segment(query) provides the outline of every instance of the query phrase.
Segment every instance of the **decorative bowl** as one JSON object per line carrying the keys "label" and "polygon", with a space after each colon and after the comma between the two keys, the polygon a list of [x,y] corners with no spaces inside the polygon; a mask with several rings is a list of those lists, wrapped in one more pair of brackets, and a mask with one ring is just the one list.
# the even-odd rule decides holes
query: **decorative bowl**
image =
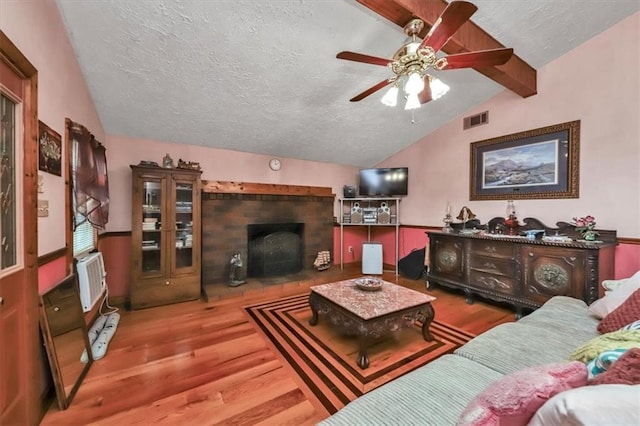
{"label": "decorative bowl", "polygon": [[364,278],[355,279],[354,281],[356,286],[360,289],[366,291],[376,291],[381,290],[383,283],[380,279],[375,278],[371,277],[362,277]]}

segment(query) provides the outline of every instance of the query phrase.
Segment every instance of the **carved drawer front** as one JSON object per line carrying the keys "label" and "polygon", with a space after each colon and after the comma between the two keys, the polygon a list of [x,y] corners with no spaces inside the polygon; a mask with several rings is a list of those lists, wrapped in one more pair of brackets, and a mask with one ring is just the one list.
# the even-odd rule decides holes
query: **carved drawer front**
{"label": "carved drawer front", "polygon": [[516,286],[514,278],[500,275],[489,274],[476,271],[471,271],[469,279],[469,285],[476,288],[508,295],[514,295]]}
{"label": "carved drawer front", "polygon": [[527,298],[543,303],[550,298],[557,295],[563,295],[583,299],[585,286],[585,254],[578,251],[568,250],[559,250],[551,248],[545,248],[527,247],[523,254],[525,287],[527,294]]}
{"label": "carved drawer front", "polygon": [[515,255],[515,250],[516,248],[514,244],[500,242],[488,240],[479,240],[477,241],[471,241],[471,251],[472,257],[477,255],[508,259],[514,259]]}
{"label": "carved drawer front", "polygon": [[515,263],[514,261],[495,258],[480,256],[472,256],[470,260],[472,271],[494,274],[510,277],[514,277],[516,273],[515,268]]}

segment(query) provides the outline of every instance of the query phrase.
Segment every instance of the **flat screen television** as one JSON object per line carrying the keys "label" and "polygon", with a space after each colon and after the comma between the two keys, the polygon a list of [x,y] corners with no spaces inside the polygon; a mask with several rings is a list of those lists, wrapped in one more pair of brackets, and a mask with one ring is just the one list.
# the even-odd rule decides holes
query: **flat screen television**
{"label": "flat screen television", "polygon": [[408,167],[396,167],[394,168],[381,168],[361,169],[359,172],[359,195],[363,197],[398,196],[403,196],[408,195]]}

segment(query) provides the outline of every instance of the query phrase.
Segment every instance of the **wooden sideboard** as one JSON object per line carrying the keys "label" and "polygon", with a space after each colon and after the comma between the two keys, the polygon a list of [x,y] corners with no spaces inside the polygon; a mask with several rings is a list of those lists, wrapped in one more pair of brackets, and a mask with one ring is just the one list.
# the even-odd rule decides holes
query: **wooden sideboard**
{"label": "wooden sideboard", "polygon": [[[600,282],[606,279],[613,279],[616,241],[615,231],[601,231],[604,241],[599,243],[588,243],[576,241],[564,242],[549,242],[538,239],[532,240],[525,237],[491,234],[487,228],[485,233],[474,234],[429,232],[429,269],[427,275],[428,286],[433,284],[464,290],[468,303],[472,303],[474,295],[512,304],[520,318],[523,309],[536,309],[551,297],[558,295],[571,296],[591,303],[599,297]],[[536,226],[545,226],[536,221]],[[548,232],[556,228],[546,228]]]}

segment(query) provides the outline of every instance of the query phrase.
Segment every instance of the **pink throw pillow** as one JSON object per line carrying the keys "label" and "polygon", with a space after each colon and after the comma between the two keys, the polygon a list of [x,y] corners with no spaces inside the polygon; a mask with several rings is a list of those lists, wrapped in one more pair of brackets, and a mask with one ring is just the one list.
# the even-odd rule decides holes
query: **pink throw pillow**
{"label": "pink throw pillow", "polygon": [[632,348],[628,350],[619,358],[604,372],[599,374],[587,383],[590,385],[611,384],[640,385],[640,348]]}
{"label": "pink throw pillow", "polygon": [[602,319],[597,328],[600,333],[609,333],[618,330],[628,324],[640,319],[640,289],[633,293],[617,308]]}
{"label": "pink throw pillow", "polygon": [[468,405],[459,418],[457,425],[494,425],[507,426],[526,425],[537,411],[547,400],[560,392],[586,385],[587,381],[587,370],[586,365],[578,361],[549,364],[527,368],[508,375],[491,384]]}

